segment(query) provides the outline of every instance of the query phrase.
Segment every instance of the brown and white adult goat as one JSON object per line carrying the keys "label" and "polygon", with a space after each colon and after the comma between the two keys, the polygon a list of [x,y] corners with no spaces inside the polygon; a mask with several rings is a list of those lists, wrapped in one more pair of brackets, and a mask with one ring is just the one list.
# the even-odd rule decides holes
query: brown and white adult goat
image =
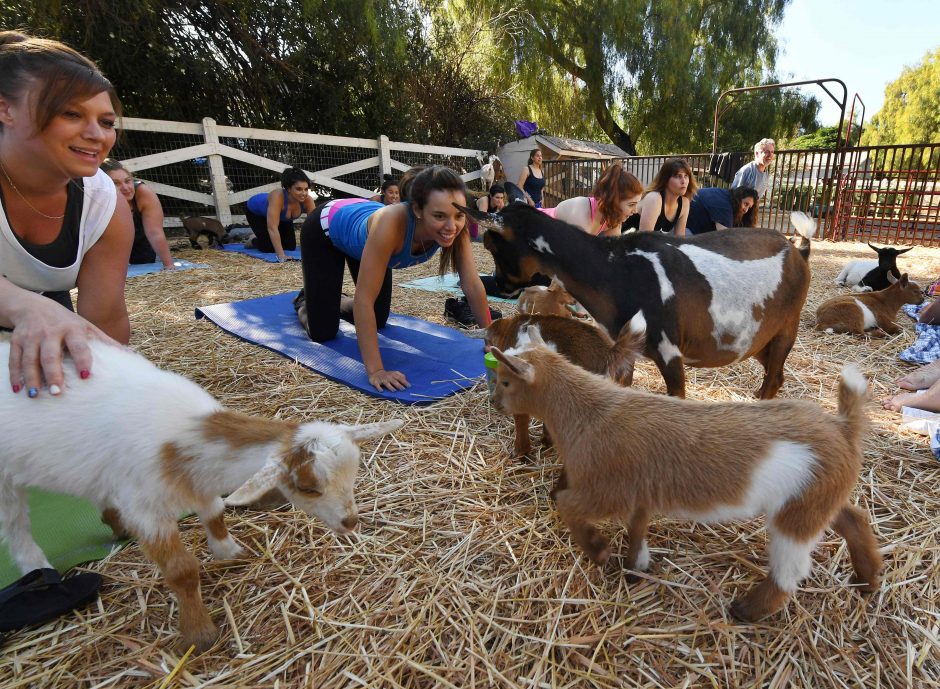
{"label": "brown and white adult goat", "polygon": [[[554,315],[528,315],[522,314],[496,320],[486,329],[484,337],[486,344],[504,350],[526,346],[530,341],[529,328],[537,329],[541,340],[572,362],[591,372],[606,376],[625,386],[632,384],[636,359],[643,349],[646,325],[641,312],[626,325],[615,343],[604,331],[587,322]],[[514,457],[522,457],[532,451],[529,435],[530,415],[514,415],[515,430]],[[543,430],[543,445],[551,445],[551,435],[547,423]]]}
{"label": "brown and white adult goat", "polygon": [[871,592],[878,587],[881,558],[865,513],[848,502],[861,465],[860,437],[867,423],[863,407],[868,383],[854,366],[844,367],[838,393],[838,416],[829,415],[808,401],[776,400],[763,403],[707,403],[639,392],[579,368],[546,347],[534,346],[515,353],[492,350],[499,362],[493,403],[507,414],[530,414],[550,424],[564,469],[553,494],[561,517],[591,561],[604,566],[610,555],[609,541],[594,526],[603,519],[620,518],[630,526],[626,568],[644,571],[650,563],[646,535],[651,516],[658,514],[703,522],[768,516],[770,574],[732,605],[731,612],[736,618],[751,622],[779,610],[811,570],[813,549],[828,526],[845,538],[860,589]]}
{"label": "brown and white adult goat", "polygon": [[910,281],[906,273],[884,290],[850,295],[841,295],[828,299],[817,308],[815,329],[829,333],[852,333],[861,334],[868,330],[879,328],[886,333],[895,335],[903,331],[896,323],[895,319],[902,304],[921,304],[924,299],[923,290],[915,283]]}
{"label": "brown and white adult goat", "polygon": [[497,283],[511,288],[525,283],[536,271],[554,276],[612,337],[641,309],[648,325],[645,355],[654,361],[662,374],[669,394],[683,398],[685,389],[684,363],[697,367],[724,366],[754,356],[763,365],[765,376],[757,394],[762,400],[774,397],[783,383],[783,364],[795,340],[810,281],[808,258],[816,221],[802,213],[790,216],[802,238],[799,249],[776,229],[738,228],[686,237],[640,232],[613,238],[595,237],[523,204],[512,203],[497,214],[464,208],[465,212],[487,228],[483,244],[495,258]]}

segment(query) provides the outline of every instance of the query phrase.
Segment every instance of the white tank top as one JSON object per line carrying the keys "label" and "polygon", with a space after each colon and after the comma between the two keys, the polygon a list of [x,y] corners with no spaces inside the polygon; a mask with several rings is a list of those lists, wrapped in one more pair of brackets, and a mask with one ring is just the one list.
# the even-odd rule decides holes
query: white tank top
{"label": "white tank top", "polygon": [[0,274],[18,287],[35,292],[70,290],[76,286],[78,275],[84,256],[103,234],[113,215],[116,203],[116,188],[110,177],[99,169],[93,177],[83,178],[84,191],[76,260],[72,265],[60,268],[47,265],[31,255],[21,244],[11,229],[5,210],[0,210]]}

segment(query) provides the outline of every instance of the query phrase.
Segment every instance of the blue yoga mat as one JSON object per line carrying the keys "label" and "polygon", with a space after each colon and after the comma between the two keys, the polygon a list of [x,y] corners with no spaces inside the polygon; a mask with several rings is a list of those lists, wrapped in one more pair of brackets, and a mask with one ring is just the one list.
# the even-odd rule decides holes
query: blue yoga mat
{"label": "blue yoga mat", "polygon": [[[459,276],[455,273],[449,273],[442,276],[435,276],[422,278],[409,281],[398,285],[403,288],[435,292],[445,292],[457,294],[463,294],[459,284]],[[517,303],[517,299],[508,299],[492,296],[487,296],[488,301],[492,302]]]}
{"label": "blue yoga mat", "polygon": [[369,382],[360,354],[354,326],[344,321],[340,321],[340,331],[335,339],[325,343],[312,343],[298,322],[292,303],[297,292],[197,308],[196,317],[209,319],[231,334],[279,353],[331,379],[373,396],[409,404],[427,404],[474,385],[484,373],[483,341],[467,337],[457,330],[409,316],[392,314],[385,327],[378,331],[380,351],[385,369],[403,371],[412,387],[402,391],[377,391]]}
{"label": "blue yoga mat", "polygon": [[[241,244],[234,243],[222,245],[224,250],[239,253],[268,262],[277,263],[277,257],[275,253],[265,253],[255,249],[249,249]],[[300,248],[292,250],[287,250],[284,252],[288,259],[295,259],[299,261],[301,257]]]}
{"label": "blue yoga mat", "polygon": [[[128,266],[128,270],[127,277],[129,278],[152,273],[162,272],[163,268],[161,261],[152,263],[140,264],[132,264]],[[192,263],[185,260],[177,259],[173,261],[176,270],[184,270],[202,268],[207,268],[208,264],[202,264]]]}

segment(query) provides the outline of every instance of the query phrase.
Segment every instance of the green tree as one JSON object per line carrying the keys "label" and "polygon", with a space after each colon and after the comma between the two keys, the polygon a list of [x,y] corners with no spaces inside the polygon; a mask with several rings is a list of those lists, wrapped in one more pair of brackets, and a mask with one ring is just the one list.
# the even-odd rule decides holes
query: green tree
{"label": "green tree", "polygon": [[[810,133],[805,134],[790,141],[785,148],[796,149],[833,149],[845,138],[844,125],[841,130],[838,125],[834,125],[820,128]],[[853,125],[850,145],[857,145],[859,142],[859,133],[858,124]]]}
{"label": "green tree", "polygon": [[382,133],[392,138],[423,143],[489,145],[497,132],[508,130],[508,118],[499,114],[499,105],[506,97],[499,89],[478,83],[465,60],[469,50],[450,27],[429,25],[427,13],[412,0],[137,0],[132,3],[109,3],[96,0],[3,0],[0,4],[0,26],[14,27],[60,39],[96,60],[115,85],[129,116],[192,121],[209,116],[225,124],[369,137]]}
{"label": "green tree", "polygon": [[[663,0],[653,3],[643,0],[466,0],[450,3],[461,8],[464,16],[502,17],[494,27],[500,52],[494,59],[496,72],[518,84],[531,113],[552,112],[552,102],[566,102],[561,92],[577,93],[566,100],[582,103],[583,109],[559,118],[564,129],[580,124],[572,119],[589,115],[597,126],[627,152],[697,150],[710,146],[713,109],[716,97],[726,88],[771,81],[777,46],[771,31],[780,22],[787,0],[734,0],[723,2]],[[795,100],[779,94],[752,99],[752,104],[764,104],[760,119],[776,126],[773,107]],[[783,123],[788,130],[815,118],[812,104],[796,97],[803,105]],[[749,142],[778,132],[754,127],[740,137]],[[539,124],[555,128],[555,120]],[[742,123],[754,122],[754,114]]]}
{"label": "green tree", "polygon": [[863,144],[870,145],[940,143],[940,46],[932,53],[927,53],[919,65],[905,68],[898,79],[888,85],[885,90],[885,100],[881,109],[873,117],[863,136]]}

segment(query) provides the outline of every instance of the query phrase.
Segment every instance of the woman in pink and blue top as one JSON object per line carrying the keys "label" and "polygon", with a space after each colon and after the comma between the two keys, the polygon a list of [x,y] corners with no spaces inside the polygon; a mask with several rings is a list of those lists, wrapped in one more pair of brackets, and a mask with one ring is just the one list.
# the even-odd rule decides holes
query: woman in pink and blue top
{"label": "woman in pink and blue top", "polygon": [[[377,330],[385,325],[390,312],[392,280],[391,271],[425,262],[440,250],[440,275],[455,269],[477,322],[482,327],[489,325],[491,318],[484,291],[472,254],[466,216],[454,205],[466,206],[467,193],[463,180],[452,169],[437,165],[423,169],[410,184],[409,201],[388,206],[362,199],[340,199],[322,205],[309,215],[301,231],[301,247],[304,290],[295,302],[299,318],[312,341],[323,342],[336,337],[341,318],[355,325],[359,347],[370,383],[379,390],[402,390],[409,386],[403,371],[385,371],[379,350]],[[344,264],[348,266],[356,288],[353,300],[342,294]]]}
{"label": "woman in pink and blue top", "polygon": [[591,197],[572,197],[561,202],[553,209],[549,209],[555,218],[577,226],[589,234],[596,236],[619,236],[625,222],[635,214],[643,191],[642,185],[635,176],[625,170],[619,161],[608,166],[595,185]]}
{"label": "woman in pink and blue top", "polygon": [[302,169],[288,166],[281,175],[281,188],[252,196],[246,204],[246,218],[255,235],[254,248],[265,253],[275,253],[279,261],[284,262],[286,258],[285,251],[296,249],[296,237],[293,223],[304,213],[310,213],[314,208],[314,202],[309,193],[310,181]]}

